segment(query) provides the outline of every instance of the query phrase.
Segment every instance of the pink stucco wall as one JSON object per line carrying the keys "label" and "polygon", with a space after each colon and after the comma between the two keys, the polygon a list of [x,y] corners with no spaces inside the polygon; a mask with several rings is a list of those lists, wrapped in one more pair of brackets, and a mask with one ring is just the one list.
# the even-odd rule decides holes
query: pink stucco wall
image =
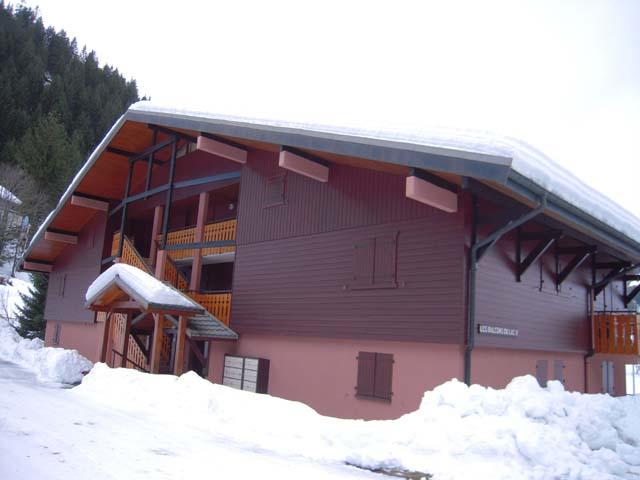
{"label": "pink stucco wall", "polygon": [[61,326],[58,345],[54,345],[53,342],[56,321],[48,320],[45,333],[45,345],[78,350],[84,356],[93,362],[99,361],[102,337],[104,328],[104,323],[95,323],[59,322]]}
{"label": "pink stucco wall", "polygon": [[[244,334],[236,345],[235,354],[265,358],[270,359],[269,394],[306,403],[322,414],[346,418],[387,419],[395,418],[418,408],[424,391],[455,377],[462,378],[463,371],[462,350],[460,346],[422,343],[355,340],[338,340],[281,336],[269,336]],[[393,398],[391,402],[356,398],[355,393],[357,370],[357,357],[359,350],[394,354],[393,379]],[[212,381],[220,381],[224,349],[230,349],[229,345],[212,344],[209,377]]]}
{"label": "pink stucco wall", "polygon": [[554,360],[560,360],[564,361],[565,389],[575,391],[584,391],[584,366],[583,353],[568,353],[491,348],[476,348],[473,353],[472,360],[472,382],[496,388],[504,388],[514,377],[529,374],[536,376],[536,364],[538,360],[548,360],[548,380],[554,380]]}

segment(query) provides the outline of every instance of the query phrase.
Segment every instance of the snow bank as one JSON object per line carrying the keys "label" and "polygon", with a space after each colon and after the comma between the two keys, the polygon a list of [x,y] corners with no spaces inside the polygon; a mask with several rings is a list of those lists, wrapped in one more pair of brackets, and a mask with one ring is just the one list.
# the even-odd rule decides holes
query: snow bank
{"label": "snow bank", "polygon": [[11,280],[13,285],[0,285],[0,304],[3,308],[0,318],[0,359],[12,362],[25,367],[35,372],[40,381],[71,384],[79,382],[82,378],[83,373],[91,369],[92,363],[81,355],[75,350],[45,347],[43,341],[39,339],[28,340],[21,338],[5,317],[14,318],[17,306],[23,303],[18,293],[28,293],[31,283],[13,278]]}
{"label": "snow bank", "polygon": [[43,341],[39,339],[28,340],[20,337],[14,329],[4,319],[0,319],[0,359],[12,362],[25,367],[35,372],[40,381],[70,384],[77,383],[82,380],[83,374],[91,369],[93,364],[75,350],[70,350],[59,348],[45,347]]}
{"label": "snow bank", "polygon": [[543,390],[532,376],[515,378],[504,390],[495,390],[474,385],[470,388],[454,379],[425,394],[420,409],[395,421],[377,421],[343,420],[322,416],[303,404],[237,390],[211,383],[190,372],[180,377],[144,374],[133,370],[113,369],[99,363],[71,393],[133,413],[138,412],[189,425],[210,435],[217,440],[240,444],[255,450],[303,457],[315,461],[346,462],[368,468],[402,468],[433,473],[437,479],[591,479],[637,478],[640,473],[640,398],[617,399],[604,395],[588,395],[566,392],[560,383],[552,382]]}

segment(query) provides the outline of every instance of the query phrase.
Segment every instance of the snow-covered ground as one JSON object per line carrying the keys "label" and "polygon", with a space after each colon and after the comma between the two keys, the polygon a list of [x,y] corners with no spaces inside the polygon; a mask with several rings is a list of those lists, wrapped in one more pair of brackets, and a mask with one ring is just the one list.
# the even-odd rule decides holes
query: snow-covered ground
{"label": "snow-covered ground", "polygon": [[469,388],[457,381],[449,382],[426,394],[419,410],[394,421],[353,421],[320,416],[303,404],[215,385],[190,372],[182,376],[152,375],[98,364],[74,389],[61,389],[42,384],[28,371],[6,363],[0,365],[0,478],[31,479],[186,478],[191,475],[213,474],[222,478],[384,478],[370,472],[349,466],[401,468],[434,473],[434,479],[637,479],[640,475],[640,398],[615,399],[604,395],[585,395],[565,392],[559,383],[553,381],[547,389],[540,388],[532,377],[518,377],[505,390],[492,390],[477,386]]}
{"label": "snow-covered ground", "polygon": [[[32,372],[0,360],[0,479],[13,480],[45,479],[50,480],[172,479],[179,480],[191,478],[308,480],[315,479],[374,479],[380,476],[335,462],[311,462],[302,456],[274,454],[270,448],[261,448],[228,440],[206,420],[200,425],[180,422],[187,403],[170,412],[156,408],[148,409],[148,402],[124,392],[122,400],[113,406],[108,398],[98,399],[88,390],[62,389],[39,383]],[[158,377],[160,383],[170,383],[168,377]],[[263,430],[257,424],[256,431]]]}
{"label": "snow-covered ground", "polygon": [[63,388],[59,382],[75,381],[92,365],[74,351],[42,347],[41,342],[20,340],[8,324],[0,319],[0,479],[20,480],[33,478],[79,480],[163,478],[178,479],[204,475],[225,478],[315,479],[320,478],[385,478],[364,469],[397,469],[433,473],[435,480],[456,479],[535,479],[600,480],[640,478],[640,397],[613,398],[606,395],[588,395],[566,392],[558,381],[542,389],[531,375],[514,379],[503,391],[473,385],[468,387],[454,379],[425,394],[419,410],[394,421],[344,420],[322,416],[303,404],[213,384],[190,372],[178,377],[170,375],[150,375],[127,369],[113,369],[97,363],[76,388]]}

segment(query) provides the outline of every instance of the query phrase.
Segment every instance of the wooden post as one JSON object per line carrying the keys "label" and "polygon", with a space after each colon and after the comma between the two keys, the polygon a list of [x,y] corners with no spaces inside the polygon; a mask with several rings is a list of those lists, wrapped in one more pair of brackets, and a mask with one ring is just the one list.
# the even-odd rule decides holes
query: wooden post
{"label": "wooden post", "polygon": [[150,252],[149,256],[152,267],[156,265],[156,260],[158,240],[157,239],[161,229],[162,223],[164,206],[160,205],[155,207],[154,214],[151,236]]}
{"label": "wooden post", "polygon": [[167,259],[167,250],[158,250],[157,254],[157,258],[155,266],[155,277],[163,282],[164,279],[165,267]]}
{"label": "wooden post", "polygon": [[100,357],[100,362],[107,362],[107,351],[109,343],[109,339],[111,328],[110,329],[111,323],[111,312],[108,312],[105,319],[104,326],[102,342]]}
{"label": "wooden post", "polygon": [[174,364],[174,375],[181,375],[184,370],[184,358],[186,338],[186,333],[188,318],[184,316],[180,316],[178,325],[176,346]]}
{"label": "wooden post", "polygon": [[[204,230],[207,214],[209,202],[209,192],[201,192],[199,198],[199,199],[196,229],[194,238],[195,243],[202,243],[204,239]],[[199,291],[201,282],[202,258],[202,248],[194,249],[194,254],[189,289],[191,291]]]}
{"label": "wooden post", "polygon": [[127,354],[128,350],[129,340],[131,325],[131,314],[126,312],[125,317],[125,327],[124,331],[122,352],[121,363],[120,365],[123,369],[127,367]]}
{"label": "wooden post", "polygon": [[154,314],[154,331],[151,355],[151,364],[150,373],[159,373],[160,367],[160,360],[163,340],[164,314]]}

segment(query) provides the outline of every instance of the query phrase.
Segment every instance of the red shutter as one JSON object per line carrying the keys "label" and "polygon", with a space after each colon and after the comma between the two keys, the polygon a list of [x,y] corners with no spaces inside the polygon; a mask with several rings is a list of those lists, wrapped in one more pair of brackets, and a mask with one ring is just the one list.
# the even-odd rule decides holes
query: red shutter
{"label": "red shutter", "polygon": [[392,394],[392,378],[393,364],[394,362],[392,354],[378,353],[376,355],[375,377],[374,386],[374,396],[377,398],[391,400]]}
{"label": "red shutter", "polygon": [[374,284],[378,287],[396,287],[397,255],[397,233],[376,238],[375,245]]}
{"label": "red shutter", "polygon": [[356,394],[360,396],[374,396],[375,369],[376,363],[376,354],[372,352],[359,352],[357,359],[358,359],[358,366],[357,379]]}

